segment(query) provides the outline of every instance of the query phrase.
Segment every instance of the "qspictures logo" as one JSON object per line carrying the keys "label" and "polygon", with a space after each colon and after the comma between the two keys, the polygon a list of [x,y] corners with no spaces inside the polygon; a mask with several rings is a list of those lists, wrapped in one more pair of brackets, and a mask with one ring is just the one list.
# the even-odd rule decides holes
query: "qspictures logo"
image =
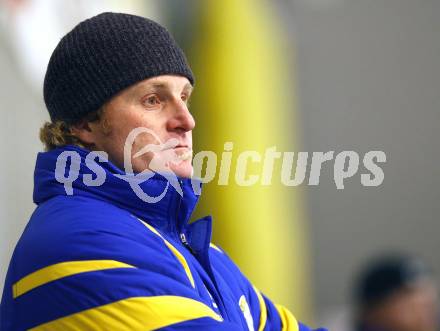
{"label": "qspictures logo", "polygon": [[[139,127],[132,130],[126,138],[124,146],[124,174],[115,174],[115,176],[127,182],[138,198],[147,203],[155,203],[161,200],[165,196],[170,184],[183,197],[183,192],[177,176],[167,165],[171,163],[177,164],[182,161],[182,157],[176,153],[174,149],[180,142],[176,139],[170,139],[163,143],[155,132],[150,129],[143,127]],[[56,180],[64,185],[65,191],[67,195],[73,195],[73,182],[78,180],[80,173],[81,157],[77,151],[63,151],[57,158],[55,173]],[[92,174],[83,174],[83,183],[87,186],[100,186],[104,184],[107,176],[106,171],[95,161],[104,162],[108,162],[108,154],[103,151],[92,151],[85,157],[85,166],[94,173],[94,180]],[[163,192],[156,196],[151,196],[143,191],[141,184],[151,179],[157,173],[166,178],[167,182]],[[153,157],[150,160],[146,169],[139,173],[135,173],[133,169],[132,160],[139,157],[147,153],[152,153]],[[154,138],[155,144],[148,144],[144,146],[136,153],[132,153],[133,145],[136,139],[141,134],[149,134]],[[164,151],[168,151],[165,153],[160,153]]]}
{"label": "qspictures logo", "polygon": [[[210,183],[215,179],[218,171],[217,184],[222,186],[229,185],[233,180],[238,186],[271,185],[277,179],[284,185],[293,187],[301,185],[316,186],[320,184],[321,171],[324,163],[333,163],[333,178],[336,188],[340,190],[345,188],[344,182],[358,175],[361,161],[364,169],[360,175],[360,183],[366,187],[376,187],[382,184],[384,180],[384,172],[380,165],[386,162],[386,154],[382,151],[376,150],[365,153],[362,157],[355,151],[342,151],[337,154],[333,151],[321,152],[278,152],[276,146],[268,147],[264,153],[248,150],[237,153],[233,152],[234,142],[225,142],[224,149],[219,158],[214,151],[200,151],[192,158],[193,172],[191,183],[195,194],[199,195],[201,190],[200,183]],[[179,179],[169,166],[171,164],[177,165],[192,156],[192,150],[183,155],[176,153],[175,148],[180,142],[176,139],[170,139],[164,142],[149,128],[139,127],[131,131],[124,144],[124,174],[116,174],[115,176],[127,182],[138,198],[147,203],[156,203],[164,197],[170,185],[183,197],[183,192]],[[57,158],[55,173],[55,179],[63,185],[67,195],[73,195],[73,184],[80,176],[81,157],[77,151],[63,151]],[[84,161],[85,165],[93,174],[86,173],[82,177],[83,184],[87,186],[100,186],[105,183],[107,174],[99,163],[108,162],[108,154],[103,151],[90,151]],[[150,180],[157,172],[168,180],[162,192],[156,196],[149,196],[142,188],[141,184]],[[144,145],[140,150],[133,154],[133,145],[136,139],[141,134],[151,135],[156,143]],[[147,153],[151,153],[146,169],[139,173],[134,173],[132,161],[140,157]],[[274,169],[276,162],[281,162],[280,172],[276,174]],[[250,166],[262,169],[259,173],[249,171]]]}

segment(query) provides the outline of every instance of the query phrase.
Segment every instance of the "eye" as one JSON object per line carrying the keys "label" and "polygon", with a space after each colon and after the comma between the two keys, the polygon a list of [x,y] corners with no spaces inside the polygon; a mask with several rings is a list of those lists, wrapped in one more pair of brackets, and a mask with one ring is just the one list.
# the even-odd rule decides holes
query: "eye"
{"label": "eye", "polygon": [[181,95],[181,100],[188,104],[189,102],[189,95],[185,93]]}
{"label": "eye", "polygon": [[155,107],[161,104],[161,102],[159,98],[156,94],[152,94],[143,99],[142,103],[146,106],[149,107]]}

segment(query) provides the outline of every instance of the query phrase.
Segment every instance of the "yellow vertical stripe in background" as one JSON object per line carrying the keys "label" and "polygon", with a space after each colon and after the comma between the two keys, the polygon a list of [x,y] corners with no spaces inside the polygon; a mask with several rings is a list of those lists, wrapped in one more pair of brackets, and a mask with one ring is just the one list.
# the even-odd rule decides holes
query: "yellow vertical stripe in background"
{"label": "yellow vertical stripe in background", "polygon": [[[275,163],[271,185],[261,185],[262,163],[253,163],[248,168],[248,175],[260,175],[260,181],[255,185],[247,187],[238,186],[235,181],[236,157],[244,150],[256,150],[264,157],[265,149],[276,145],[277,151],[297,151],[295,143],[295,90],[291,80],[292,60],[281,24],[277,23],[269,1],[247,0],[199,1],[198,22],[189,58],[196,76],[196,86],[191,105],[196,121],[194,136],[196,152],[202,150],[214,150],[218,155],[216,179],[205,185],[198,210],[197,217],[209,213],[214,216],[214,240],[224,248],[254,284],[273,300],[286,306],[300,319],[310,319],[310,301],[305,223],[298,188],[283,186],[280,180],[280,158]],[[233,142],[231,171],[228,185],[218,185],[218,173],[224,145],[228,141]]]}

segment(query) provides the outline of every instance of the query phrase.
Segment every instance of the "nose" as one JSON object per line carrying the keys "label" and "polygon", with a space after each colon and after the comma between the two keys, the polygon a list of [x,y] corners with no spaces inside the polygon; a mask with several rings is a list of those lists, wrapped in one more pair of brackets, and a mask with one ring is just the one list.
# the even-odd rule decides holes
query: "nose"
{"label": "nose", "polygon": [[168,124],[169,130],[174,131],[181,133],[187,132],[193,130],[195,126],[195,121],[192,115],[189,111],[187,104],[181,100],[177,100],[173,108],[172,114],[169,119]]}

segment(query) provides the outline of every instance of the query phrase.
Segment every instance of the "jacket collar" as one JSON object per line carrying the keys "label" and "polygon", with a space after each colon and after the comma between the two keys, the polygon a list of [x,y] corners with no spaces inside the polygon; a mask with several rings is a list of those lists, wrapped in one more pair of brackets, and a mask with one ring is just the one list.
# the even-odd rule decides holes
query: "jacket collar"
{"label": "jacket collar", "polygon": [[[59,155],[64,152],[71,155],[76,154],[67,164],[66,168],[71,170],[72,188],[70,193],[74,195],[93,198],[106,201],[128,211],[135,216],[150,223],[154,227],[171,235],[178,234],[184,231],[200,195],[195,194],[192,184],[200,186],[200,182],[194,179],[178,178],[182,195],[172,186],[164,176],[156,173],[150,178],[138,184],[140,189],[149,196],[156,197],[163,194],[162,198],[154,203],[144,201],[136,195],[129,183],[123,179],[126,173],[110,162],[99,162],[95,158],[96,166],[93,170],[86,163],[86,157],[90,151],[73,145],[70,145],[38,154],[34,176],[34,191],[33,196],[34,202],[38,205],[53,197],[61,195],[68,195],[64,184],[57,180],[55,172]],[[84,183],[84,176],[89,179],[96,178],[97,171],[93,171],[100,167],[105,172],[105,179],[101,186],[91,186]],[[75,174],[74,167],[74,162],[80,171]],[[69,172],[60,175],[65,178],[69,177]]]}

